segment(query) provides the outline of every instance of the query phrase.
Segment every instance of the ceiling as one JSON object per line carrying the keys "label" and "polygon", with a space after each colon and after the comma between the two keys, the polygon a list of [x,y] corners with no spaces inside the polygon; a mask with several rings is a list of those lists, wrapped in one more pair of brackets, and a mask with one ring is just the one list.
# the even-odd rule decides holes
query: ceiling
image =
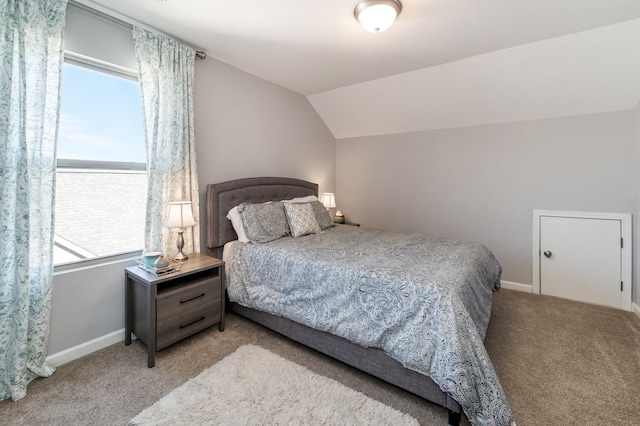
{"label": "ceiling", "polygon": [[640,18],[640,0],[402,0],[403,10],[395,24],[384,33],[372,34],[361,29],[352,14],[358,0],[168,0],[95,0],[93,3],[179,38],[219,60],[303,95],[309,95],[451,62],[490,52]]}

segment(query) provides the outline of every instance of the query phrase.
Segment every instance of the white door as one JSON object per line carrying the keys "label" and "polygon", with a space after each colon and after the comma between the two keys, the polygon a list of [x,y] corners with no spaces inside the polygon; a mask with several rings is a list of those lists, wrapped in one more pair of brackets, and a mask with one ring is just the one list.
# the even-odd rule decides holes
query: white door
{"label": "white door", "polygon": [[620,220],[597,219],[566,217],[540,216],[540,293],[590,303],[618,308],[622,308],[622,272],[621,267],[622,257],[621,240],[622,232]]}

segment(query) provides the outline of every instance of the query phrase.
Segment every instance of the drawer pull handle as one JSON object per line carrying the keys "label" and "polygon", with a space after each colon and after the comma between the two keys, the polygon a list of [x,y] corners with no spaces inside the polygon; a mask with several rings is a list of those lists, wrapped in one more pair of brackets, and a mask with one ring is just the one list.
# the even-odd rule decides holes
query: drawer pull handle
{"label": "drawer pull handle", "polygon": [[205,319],[205,317],[203,316],[198,319],[191,322],[185,325],[182,325],[178,328],[182,329],[190,326]]}
{"label": "drawer pull handle", "polygon": [[181,299],[180,304],[186,303],[199,298],[205,296],[205,293],[203,293],[199,295],[191,298],[190,299],[182,300]]}

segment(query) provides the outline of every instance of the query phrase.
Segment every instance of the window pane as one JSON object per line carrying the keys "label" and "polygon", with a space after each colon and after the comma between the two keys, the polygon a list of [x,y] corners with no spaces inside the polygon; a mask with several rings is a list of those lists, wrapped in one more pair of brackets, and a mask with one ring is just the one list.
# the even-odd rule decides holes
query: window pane
{"label": "window pane", "polygon": [[60,122],[57,152],[57,158],[146,163],[141,97],[138,82],[74,65],[65,62],[63,69],[61,92]]}
{"label": "window pane", "polygon": [[[54,263],[60,263],[142,249],[143,237],[146,187],[146,172],[116,172],[92,170],[74,170],[58,169],[56,188],[56,251],[61,260],[55,258]],[[62,254],[67,260],[62,261]]]}
{"label": "window pane", "polygon": [[[58,264],[142,249],[146,195],[146,171],[116,170],[113,162],[145,163],[144,134],[142,119],[142,108],[138,82],[65,63],[63,70],[60,127],[58,143],[58,158],[77,160],[72,168],[59,166],[57,172],[54,264]],[[84,168],[82,160],[87,161]],[[102,168],[96,170],[96,164]]]}

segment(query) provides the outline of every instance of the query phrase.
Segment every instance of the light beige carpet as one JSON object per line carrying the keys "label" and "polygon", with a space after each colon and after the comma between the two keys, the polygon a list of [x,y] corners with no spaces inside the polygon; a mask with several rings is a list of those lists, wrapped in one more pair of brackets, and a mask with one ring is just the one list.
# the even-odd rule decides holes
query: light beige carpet
{"label": "light beige carpet", "polygon": [[336,381],[314,373],[307,369],[255,345],[243,345],[233,353],[176,389],[131,420],[130,425],[284,425],[288,424],[305,425],[405,425],[418,426],[417,420],[361,393],[348,388]]}
{"label": "light beige carpet", "polygon": [[[485,341],[485,345],[513,410],[518,426],[619,426],[640,425],[640,319],[634,313],[504,289],[495,294],[491,318]],[[28,387],[28,396],[18,401],[0,401],[0,425],[23,426],[123,426],[139,413],[175,389],[232,353],[241,346],[249,344],[258,345],[322,376],[327,377],[415,418],[424,426],[447,426],[447,410],[287,339],[233,313],[228,314],[224,333],[212,327],[158,352],[155,368],[147,368],[147,347],[137,340],[128,346],[118,343],[59,367],[51,378],[35,379]],[[463,414],[461,426],[470,424]]]}

